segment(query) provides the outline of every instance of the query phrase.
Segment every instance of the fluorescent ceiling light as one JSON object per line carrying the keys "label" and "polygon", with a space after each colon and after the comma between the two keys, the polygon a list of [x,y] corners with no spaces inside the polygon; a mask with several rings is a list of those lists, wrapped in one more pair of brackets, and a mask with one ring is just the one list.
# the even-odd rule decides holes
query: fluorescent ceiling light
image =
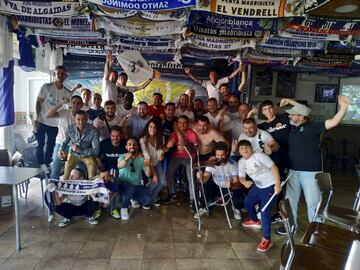
{"label": "fluorescent ceiling light", "polygon": [[335,9],[335,12],[340,13],[349,13],[354,11],[358,9],[358,6],[356,5],[350,4],[348,5],[344,5],[340,6]]}

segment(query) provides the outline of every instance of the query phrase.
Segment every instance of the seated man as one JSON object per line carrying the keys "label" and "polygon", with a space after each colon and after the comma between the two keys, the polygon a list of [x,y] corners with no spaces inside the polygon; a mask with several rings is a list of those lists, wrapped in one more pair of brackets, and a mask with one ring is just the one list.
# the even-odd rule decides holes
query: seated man
{"label": "seated man", "polygon": [[[205,196],[209,204],[215,198],[221,196],[219,187],[221,187],[224,195],[229,193],[228,187],[229,189],[232,183],[238,182],[238,172],[237,163],[233,161],[228,159],[228,147],[226,143],[222,142],[218,142],[215,146],[215,154],[217,165],[210,167],[206,167],[204,174],[202,171],[197,172],[197,176],[198,180],[203,182],[204,186]],[[233,189],[232,192],[232,198],[234,205],[234,219],[241,219],[240,211],[243,207],[243,201],[244,199],[243,190],[239,189]],[[201,215],[207,212],[203,208],[199,210],[199,215]],[[249,187],[251,182],[244,181],[241,183]],[[204,202],[202,202],[202,207],[205,207]],[[211,176],[212,176],[212,180],[209,180]]]}
{"label": "seated man", "polygon": [[[97,130],[91,125],[87,123],[87,114],[83,111],[80,110],[75,113],[75,124],[69,126],[65,132],[65,139],[60,147],[59,154],[59,158],[63,160],[67,159],[65,166],[64,179],[68,179],[69,176],[72,169],[81,161],[86,165],[90,180],[94,177],[96,173],[96,165],[97,167],[96,156],[98,155],[99,147],[99,136]],[[70,151],[67,153],[67,149]]]}
{"label": "seated man", "polygon": [[152,169],[150,160],[145,160],[140,151],[139,150],[139,144],[136,138],[130,138],[127,140],[126,147],[127,153],[120,155],[118,160],[119,176],[119,187],[120,193],[122,197],[121,218],[123,220],[129,220],[128,209],[131,198],[143,204],[143,209],[149,209],[149,205],[151,202],[151,195],[145,187],[141,185],[142,172],[144,171],[145,175],[149,177],[151,176]]}
{"label": "seated man", "polygon": [[[98,206],[98,203],[93,201],[93,200],[88,198],[88,196],[76,195],[68,196],[70,195],[64,195],[60,197],[58,193],[55,190],[55,202],[56,206],[55,211],[60,215],[65,218],[57,225],[60,227],[65,227],[69,225],[73,216],[86,216],[89,224],[94,225],[100,223],[93,216],[94,213]],[[79,180],[84,179],[85,172],[79,168],[71,170],[69,180]]]}

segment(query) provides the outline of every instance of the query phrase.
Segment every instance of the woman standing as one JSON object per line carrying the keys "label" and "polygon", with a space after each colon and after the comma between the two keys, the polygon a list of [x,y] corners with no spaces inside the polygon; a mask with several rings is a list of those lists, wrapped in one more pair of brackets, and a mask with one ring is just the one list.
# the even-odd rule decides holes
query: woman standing
{"label": "woman standing", "polygon": [[140,140],[141,149],[145,159],[150,159],[153,167],[153,180],[149,186],[150,191],[152,196],[153,204],[155,206],[160,206],[159,192],[160,192],[164,182],[165,176],[162,166],[161,162],[164,158],[164,143],[162,133],[158,121],[152,118],[147,124],[144,129],[143,133]]}

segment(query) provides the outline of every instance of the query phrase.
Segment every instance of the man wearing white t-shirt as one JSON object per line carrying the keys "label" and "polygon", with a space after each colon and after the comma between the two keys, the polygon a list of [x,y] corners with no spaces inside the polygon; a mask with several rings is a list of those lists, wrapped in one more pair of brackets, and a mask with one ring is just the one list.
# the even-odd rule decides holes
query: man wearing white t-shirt
{"label": "man wearing white t-shirt", "polygon": [[182,94],[179,99],[178,108],[176,108],[175,115],[177,117],[182,116],[180,115],[185,115],[192,121],[194,121],[194,114],[191,110],[189,104],[190,106],[190,99],[188,95],[186,94]]}
{"label": "man wearing white t-shirt", "polygon": [[82,109],[83,105],[83,101],[81,97],[77,95],[73,95],[71,99],[71,108],[64,108],[64,106],[67,102],[67,100],[64,100],[54,107],[47,113],[46,117],[51,118],[55,118],[59,119],[58,132],[56,139],[56,142],[53,155],[53,159],[51,165],[51,179],[59,179],[61,171],[62,164],[60,159],[58,155],[59,149],[62,143],[65,139],[65,132],[69,125],[74,124],[76,111]]}
{"label": "man wearing white t-shirt", "polygon": [[224,126],[228,123],[230,122],[230,118],[226,115],[226,109],[217,110],[217,102],[215,98],[209,98],[207,102],[207,108],[208,112],[203,116],[207,116],[210,122],[211,126],[220,132],[224,131]]}
{"label": "man wearing white t-shirt", "polygon": [[[68,100],[71,95],[71,92],[65,89],[63,83],[67,76],[66,68],[62,66],[56,66],[54,73],[54,82],[44,84],[41,88],[36,101],[36,115],[34,121],[34,134],[38,143],[36,151],[36,154],[38,161],[42,168],[47,168],[51,162],[55,141],[58,131],[58,126],[59,120],[55,118],[50,118],[46,117],[47,112],[53,107],[57,105],[64,100]],[[45,145],[45,151],[43,150]]]}
{"label": "man wearing white t-shirt", "polygon": [[227,83],[228,83],[230,79],[234,78],[241,70],[241,64],[237,69],[228,76],[218,79],[218,75],[216,71],[212,70],[209,73],[209,80],[201,80],[195,77],[192,73],[190,68],[185,68],[185,72],[192,80],[201,85],[205,88],[207,89],[208,97],[209,98],[214,98],[219,102],[220,100],[219,89],[222,84]]}
{"label": "man wearing white t-shirt", "polygon": [[128,117],[128,118],[133,116],[136,115],[137,111],[137,109],[136,108],[132,106],[132,104],[134,100],[134,96],[132,92],[126,92],[123,97],[124,101],[123,104],[119,104],[115,107],[117,108],[116,113],[120,118]]}
{"label": "man wearing white t-shirt", "polygon": [[239,153],[242,157],[238,164],[238,171],[239,181],[249,188],[250,187],[246,183],[251,181],[246,181],[246,174],[253,180],[254,184],[250,189],[248,194],[245,199],[244,203],[250,219],[242,223],[243,226],[249,228],[259,229],[263,227],[262,235],[263,235],[261,242],[257,245],[257,251],[265,252],[271,248],[272,244],[270,236],[271,234],[271,206],[276,203],[276,199],[272,200],[268,207],[261,211],[261,222],[258,220],[255,207],[258,203],[261,208],[265,206],[272,196],[274,194],[279,194],[281,190],[280,177],[278,169],[270,157],[263,153],[257,152],[253,152],[251,144],[248,140],[241,140],[238,145],[239,149]]}
{"label": "man wearing white t-shirt", "polygon": [[116,104],[111,100],[109,100],[105,102],[104,107],[104,114],[101,114],[94,120],[93,125],[98,130],[100,135],[100,139],[103,140],[109,138],[110,134],[110,131],[111,127],[115,126],[119,126],[119,125],[121,121],[123,119],[116,115]]}
{"label": "man wearing white t-shirt", "polygon": [[118,91],[116,85],[116,84],[118,77],[118,73],[114,70],[111,69],[113,61],[112,53],[108,52],[106,56],[106,60],[104,68],[104,75],[102,83],[102,104],[103,106],[106,101],[111,100],[116,104],[118,99]]}

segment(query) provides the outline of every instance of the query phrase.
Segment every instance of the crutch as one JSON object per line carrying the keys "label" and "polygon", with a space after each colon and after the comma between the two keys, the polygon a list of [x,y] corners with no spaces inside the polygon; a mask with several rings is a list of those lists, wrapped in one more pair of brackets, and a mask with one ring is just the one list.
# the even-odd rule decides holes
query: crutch
{"label": "crutch", "polygon": [[195,192],[195,188],[193,176],[193,160],[192,156],[186,146],[184,146],[184,148],[188,155],[190,160],[190,167],[191,171],[190,176],[191,179],[190,180],[191,183],[190,183],[192,191],[194,196],[194,200],[196,212],[197,217],[198,221],[198,236],[202,237],[201,236],[200,232],[201,230],[201,221],[198,206],[196,200]]}
{"label": "crutch", "polygon": [[[208,210],[208,205],[207,200],[204,189],[203,180],[201,176],[201,173],[200,175],[200,179],[201,189],[202,195],[204,199],[205,203],[205,208]],[[195,146],[197,157],[197,161],[199,172],[201,167],[200,163],[199,154],[199,153],[196,147]],[[209,213],[207,210],[207,214],[209,214]]]}
{"label": "crutch", "polygon": [[[274,198],[277,194],[274,193],[268,201],[263,207],[261,210],[261,212],[264,212]],[[291,173],[290,173],[285,180],[281,183],[281,187],[283,187],[290,178],[290,176],[293,174]]]}

